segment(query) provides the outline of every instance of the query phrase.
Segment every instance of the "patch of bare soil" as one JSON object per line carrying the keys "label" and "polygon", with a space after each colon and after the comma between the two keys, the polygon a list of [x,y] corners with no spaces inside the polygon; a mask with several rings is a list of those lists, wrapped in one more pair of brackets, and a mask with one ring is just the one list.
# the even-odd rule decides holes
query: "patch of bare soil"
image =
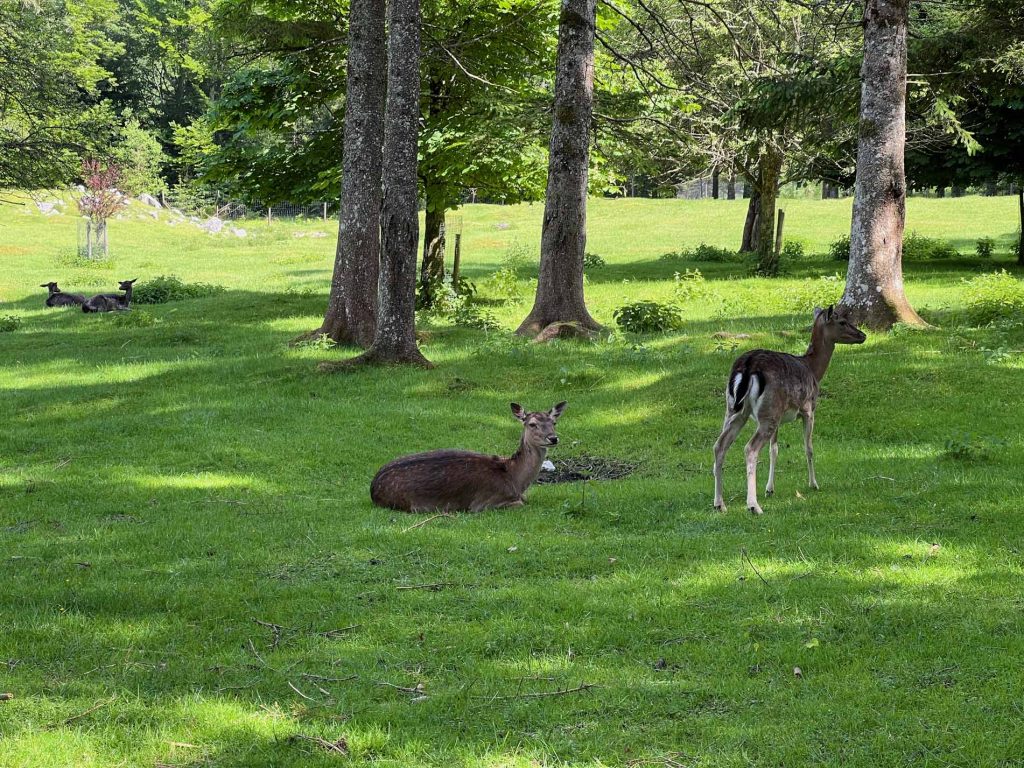
{"label": "patch of bare soil", "polygon": [[639,464],[615,459],[584,455],[580,456],[552,459],[555,471],[542,471],[537,481],[538,484],[566,483],[587,480],[617,480],[632,474],[637,470]]}

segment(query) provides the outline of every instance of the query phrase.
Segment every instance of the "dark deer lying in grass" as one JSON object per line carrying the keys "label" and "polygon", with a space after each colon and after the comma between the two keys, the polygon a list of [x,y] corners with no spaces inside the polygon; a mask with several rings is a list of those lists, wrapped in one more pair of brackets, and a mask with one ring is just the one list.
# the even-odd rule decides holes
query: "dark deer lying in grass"
{"label": "dark deer lying in grass", "polygon": [[524,493],[536,480],[549,447],[557,444],[556,423],[567,403],[561,402],[546,412],[526,412],[519,404],[511,403],[512,413],[524,424],[519,449],[509,458],[455,450],[443,450],[411,455],[394,460],[380,469],[371,484],[371,497],[375,505],[408,511],[479,511],[484,509],[524,505]]}
{"label": "dark deer lying in grass", "polygon": [[133,287],[138,278],[132,280],[119,282],[119,288],[124,294],[98,294],[87,300],[82,306],[83,312],[106,312],[130,309],[130,305]]}
{"label": "dark deer lying in grass", "polygon": [[836,310],[832,305],[825,310],[815,308],[810,345],[803,357],[766,350],[754,350],[741,355],[732,366],[726,392],[727,409],[722,432],[714,447],[714,507],[722,511],[726,509],[722,494],[722,467],[726,453],[751,414],[757,422],[757,430],[746,446],[747,506],[752,513],[763,514],[757,499],[756,470],[759,452],[766,442],[770,444],[770,463],[766,495],[773,495],[778,446],[777,434],[780,424],[800,418],[804,425],[804,437],[810,487],[818,490],[813,462],[812,435],[820,382],[826,372],[836,344],[860,344],[866,340],[865,334],[848,321],[842,308]]}
{"label": "dark deer lying in grass", "polygon": [[76,306],[83,305],[86,301],[85,296],[81,294],[67,293],[61,291],[56,282],[50,282],[40,286],[49,290],[49,294],[45,304],[48,307],[57,307]]}

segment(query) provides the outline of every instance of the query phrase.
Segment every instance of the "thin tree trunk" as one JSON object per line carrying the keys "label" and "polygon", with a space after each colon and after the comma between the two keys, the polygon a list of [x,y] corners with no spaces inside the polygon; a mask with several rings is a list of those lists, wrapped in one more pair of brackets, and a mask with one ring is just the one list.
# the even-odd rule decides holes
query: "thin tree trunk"
{"label": "thin tree trunk", "polygon": [[774,252],[776,203],[783,158],[783,154],[770,144],[766,144],[759,159],[760,191],[760,208],[759,212],[757,253],[759,258],[758,274],[772,276],[778,273],[778,262]]}
{"label": "thin tree trunk", "polygon": [[383,166],[383,198],[380,217],[381,252],[377,330],[373,344],[364,354],[351,362],[404,363],[432,367],[416,346],[415,329],[415,299],[418,240],[417,146],[420,111],[419,75],[421,14],[419,0],[388,0],[388,71],[385,118]]}
{"label": "thin tree trunk", "polygon": [[718,168],[715,168],[712,175],[712,199],[718,200],[720,196],[719,194],[720,182],[720,172]]}
{"label": "thin tree trunk", "polygon": [[936,198],[944,198],[946,193],[946,188],[943,186],[937,186],[936,189]]}
{"label": "thin tree trunk", "polygon": [[730,175],[727,185],[727,200],[736,200],[736,179],[735,170],[733,170]]}
{"label": "thin tree trunk", "polygon": [[[760,195],[751,186],[751,191],[748,197],[748,206],[741,244],[740,251],[747,253],[756,251],[758,246],[758,226],[760,207]],[[747,188],[746,182],[743,188]]]}
{"label": "thin tree trunk", "polygon": [[444,279],[444,227],[446,211],[443,191],[433,186],[426,186],[426,209],[424,219],[423,253],[420,276],[420,305],[426,307],[432,306],[435,299],[433,293],[436,287]]}
{"label": "thin tree trunk", "polygon": [[908,0],[867,0],[864,17],[864,54],[861,75],[862,84],[855,194],[851,230],[851,251],[849,269],[842,304],[848,308],[853,320],[873,328],[885,329],[897,322],[925,325],[905,297],[902,273],[902,244],[905,222],[906,183],[904,166],[907,51]]}
{"label": "thin tree trunk", "polygon": [[584,330],[597,330],[600,326],[589,314],[584,301],[583,278],[583,262],[586,240],[586,214],[589,158],[589,133],[593,104],[595,0],[562,0],[560,19],[552,129],[549,154],[549,164],[541,247],[540,269],[534,306],[516,332],[522,335],[535,335],[549,325],[557,322],[574,323]]}
{"label": "thin tree trunk", "polygon": [[380,246],[381,171],[386,77],[385,39],[385,0],[352,0],[350,7],[349,46],[343,156],[343,170],[337,248],[329,302],[322,325],[310,335],[326,334],[337,343],[368,347],[375,337]]}
{"label": "thin tree trunk", "polygon": [[1018,193],[1019,221],[1018,260],[1019,265],[1024,266],[1024,187]]}

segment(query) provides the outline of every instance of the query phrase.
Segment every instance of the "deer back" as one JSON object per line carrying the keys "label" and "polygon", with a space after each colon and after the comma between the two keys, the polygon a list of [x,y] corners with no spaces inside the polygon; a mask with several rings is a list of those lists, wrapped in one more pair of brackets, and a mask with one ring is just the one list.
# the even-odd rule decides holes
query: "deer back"
{"label": "deer back", "polygon": [[753,400],[769,403],[773,410],[778,410],[780,414],[790,411],[800,411],[808,405],[813,407],[817,400],[819,389],[818,381],[804,359],[794,355],[768,350],[759,349],[750,351],[740,356],[734,363],[730,373],[727,391],[727,399],[730,412],[737,412],[746,407],[753,407]]}
{"label": "deer back", "polygon": [[376,505],[408,511],[448,510],[477,510],[516,501],[521,495],[509,470],[509,460],[502,457],[464,451],[440,450],[399,458],[387,464],[378,471],[371,484],[371,498]]}

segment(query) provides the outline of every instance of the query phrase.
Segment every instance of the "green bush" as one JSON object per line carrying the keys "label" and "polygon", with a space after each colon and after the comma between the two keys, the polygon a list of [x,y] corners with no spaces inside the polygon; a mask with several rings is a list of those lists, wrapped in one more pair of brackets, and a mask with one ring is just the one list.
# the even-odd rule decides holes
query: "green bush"
{"label": "green bush", "polygon": [[698,296],[704,293],[706,289],[705,284],[705,280],[699,269],[690,270],[686,269],[683,273],[675,272],[673,278],[674,283],[673,288],[673,302],[678,304]]}
{"label": "green bush", "polygon": [[979,259],[990,259],[994,256],[995,248],[995,241],[990,237],[984,237],[978,239],[976,242],[976,254]]}
{"label": "green bush", "polygon": [[679,329],[682,325],[682,315],[678,307],[672,304],[667,304],[651,301],[641,301],[622,306],[613,312],[613,316],[617,324],[625,330],[634,333],[643,333],[662,332]]}
{"label": "green bush", "polygon": [[161,176],[161,169],[169,162],[156,135],[142,128],[138,120],[130,117],[120,132],[120,140],[113,146],[112,153],[113,160],[120,170],[119,188],[127,194],[134,196],[144,193],[157,195],[167,187]]}
{"label": "green bush", "polygon": [[908,260],[919,260],[952,259],[960,256],[959,252],[951,245],[945,241],[920,235],[915,232],[904,235],[903,248],[903,257]]}
{"label": "green bush", "polygon": [[972,324],[981,325],[999,320],[1024,318],[1024,282],[1003,271],[977,276],[966,283],[964,296],[967,318]]}
{"label": "green bush", "polygon": [[22,325],[22,320],[19,316],[13,315],[6,315],[4,316],[0,316],[0,332],[12,332],[18,329]]}
{"label": "green bush", "polygon": [[702,242],[696,248],[679,250],[662,254],[659,258],[664,261],[733,262],[740,260],[741,256],[736,252],[728,249],[710,245]]}
{"label": "green bush", "polygon": [[455,325],[487,331],[495,331],[500,329],[501,325],[493,314],[465,301],[454,313],[452,319]]}
{"label": "green bush", "polygon": [[837,302],[841,299],[845,285],[843,277],[838,274],[816,278],[808,278],[789,287],[783,292],[783,302],[788,310],[799,313],[811,313],[815,307],[826,307]]}
{"label": "green bush", "polygon": [[583,264],[584,269],[599,268],[606,265],[606,261],[600,255],[588,252],[584,254]]}
{"label": "green bush", "polygon": [[133,303],[142,304],[159,304],[175,301],[205,297],[222,293],[225,289],[221,286],[203,283],[184,283],[179,277],[171,275],[167,276],[162,275],[142,283],[135,287],[132,298]]}
{"label": "green bush", "polygon": [[831,242],[829,249],[829,255],[831,259],[838,261],[849,261],[851,240],[849,235],[845,235]]}
{"label": "green bush", "polygon": [[796,240],[787,240],[784,245],[781,252],[781,260],[786,262],[800,260],[804,259],[806,254],[803,242]]}

